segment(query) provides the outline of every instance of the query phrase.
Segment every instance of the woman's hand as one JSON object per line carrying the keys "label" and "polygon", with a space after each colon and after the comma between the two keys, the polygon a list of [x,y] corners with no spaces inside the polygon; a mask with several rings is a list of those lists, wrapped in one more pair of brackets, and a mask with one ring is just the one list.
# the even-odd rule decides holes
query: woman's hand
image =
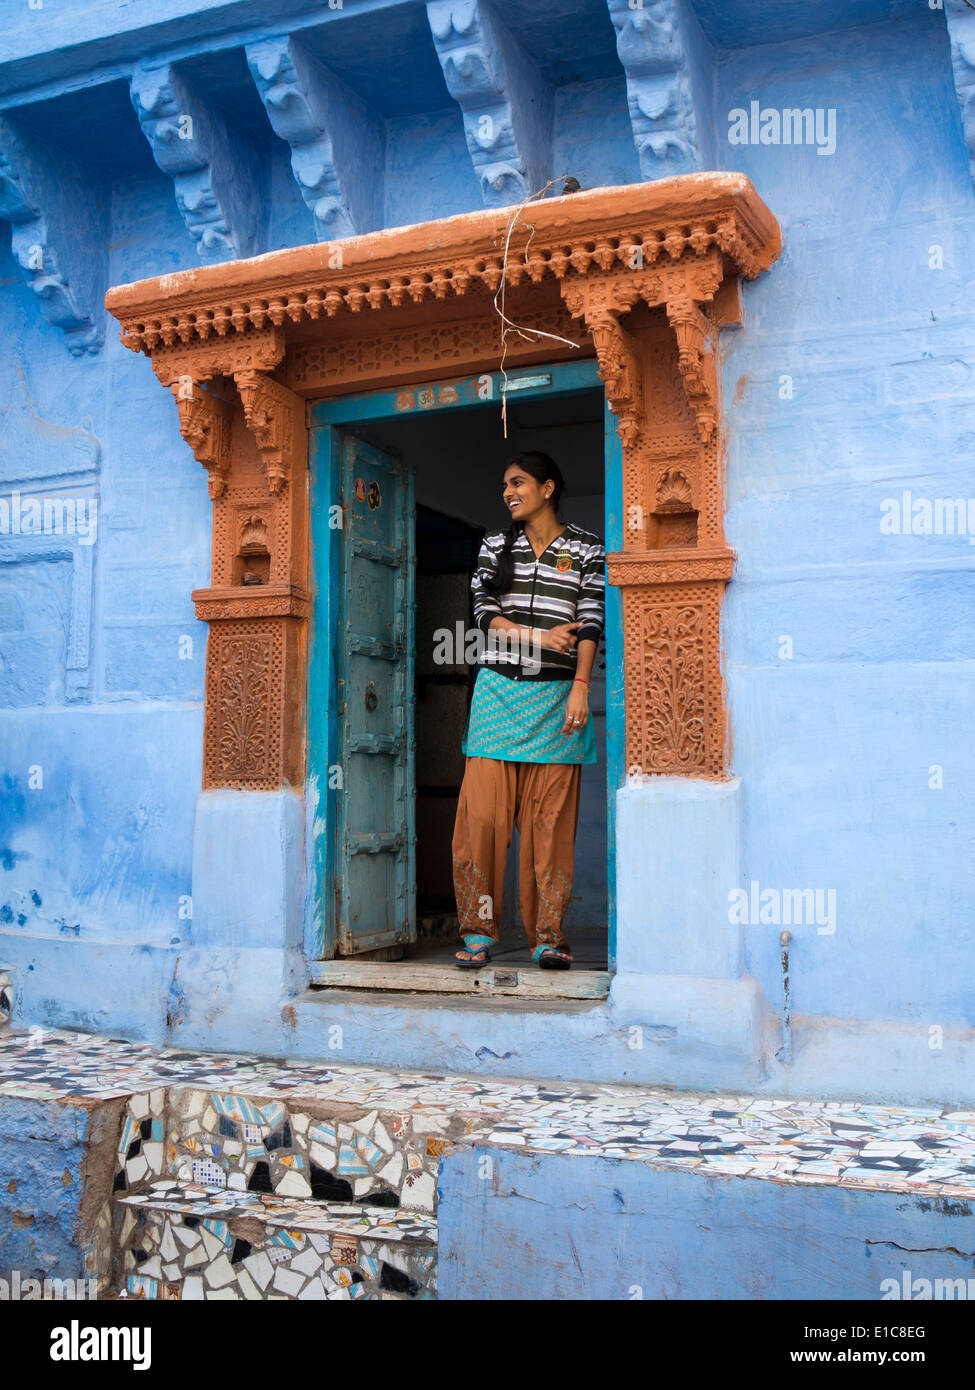
{"label": "woman's hand", "polygon": [[541,645],[546,648],[562,653],[570,653],[575,649],[577,641],[576,630],[584,625],[581,621],[558,625],[548,630],[541,630],[539,634]]}
{"label": "woman's hand", "polygon": [[566,702],[565,721],[561,732],[564,737],[574,733],[579,732],[584,728],[589,716],[588,688],[580,683],[573,681],[571,690]]}

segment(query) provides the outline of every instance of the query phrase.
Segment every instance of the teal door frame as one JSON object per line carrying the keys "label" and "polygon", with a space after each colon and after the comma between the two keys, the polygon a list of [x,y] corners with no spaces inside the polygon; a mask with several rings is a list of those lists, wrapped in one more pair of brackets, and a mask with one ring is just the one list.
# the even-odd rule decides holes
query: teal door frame
{"label": "teal door frame", "polygon": [[[309,643],[308,700],[309,887],[305,927],[305,953],[313,960],[334,955],[335,796],[342,794],[335,775],[339,757],[338,673],[342,665],[339,652],[341,595],[341,448],[343,428],[437,411],[501,406],[506,379],[499,371],[350,395],[309,405],[310,450],[309,465],[310,539],[314,604]],[[617,588],[607,586],[606,614],[607,892],[609,967],[614,969],[616,952],[615,793],[625,780],[625,761],[621,595]],[[566,395],[601,387],[595,360],[514,370],[507,374],[508,401]],[[605,542],[607,551],[621,551],[623,538],[621,449],[613,413],[604,405]]]}

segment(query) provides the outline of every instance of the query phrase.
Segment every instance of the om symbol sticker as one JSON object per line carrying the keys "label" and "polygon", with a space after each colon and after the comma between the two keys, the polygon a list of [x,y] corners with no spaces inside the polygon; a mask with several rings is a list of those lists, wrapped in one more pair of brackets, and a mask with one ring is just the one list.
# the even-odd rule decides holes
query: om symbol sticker
{"label": "om symbol sticker", "polygon": [[381,504],[381,493],[379,483],[374,480],[369,482],[367,497],[369,507],[372,511],[378,509]]}

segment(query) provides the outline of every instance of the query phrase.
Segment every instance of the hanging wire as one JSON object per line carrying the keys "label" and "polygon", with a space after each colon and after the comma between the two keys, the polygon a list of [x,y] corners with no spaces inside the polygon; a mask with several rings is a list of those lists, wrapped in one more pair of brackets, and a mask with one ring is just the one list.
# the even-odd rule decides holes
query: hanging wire
{"label": "hanging wire", "polygon": [[[529,342],[547,338],[575,349],[580,349],[581,344],[555,334],[517,324],[507,316],[505,311],[508,261],[511,238],[516,224],[525,207],[545,195],[554,184],[565,181],[568,176],[559,176],[550,180],[537,192],[527,197],[513,209],[506,228],[501,279],[493,300],[494,307],[501,320],[502,351],[499,367],[503,380],[502,391],[502,419],[504,439],[508,438],[507,421],[507,374],[505,365],[509,337],[513,332]],[[535,231],[533,224],[526,224],[529,234],[525,249],[526,255]]]}

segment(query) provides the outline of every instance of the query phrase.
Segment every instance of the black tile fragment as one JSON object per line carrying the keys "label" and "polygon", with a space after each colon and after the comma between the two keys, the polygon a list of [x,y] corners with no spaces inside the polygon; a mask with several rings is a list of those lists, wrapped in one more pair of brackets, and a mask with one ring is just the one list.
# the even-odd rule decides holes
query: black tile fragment
{"label": "black tile fragment", "polygon": [[379,1191],[361,1196],[356,1199],[357,1204],[387,1208],[397,1208],[400,1204],[398,1194],[390,1189],[380,1189]]}
{"label": "black tile fragment", "polygon": [[290,1123],[286,1120],[281,1126],[270,1134],[264,1141],[265,1148],[270,1152],[281,1149],[290,1149],[292,1145],[292,1135]]}
{"label": "black tile fragment", "polygon": [[260,1161],[255,1164],[254,1169],[248,1184],[248,1191],[270,1193],[274,1190],[271,1181],[269,1163]]}
{"label": "black tile fragment", "polygon": [[392,1292],[405,1293],[414,1298],[420,1290],[420,1285],[406,1274],[385,1262],[383,1262],[381,1270],[380,1287],[384,1290]]}
{"label": "black tile fragment", "polygon": [[353,1198],[353,1186],[346,1180],[335,1176],[316,1164],[312,1162],[310,1174],[311,1193],[313,1198],[321,1200],[341,1202],[350,1202]]}

